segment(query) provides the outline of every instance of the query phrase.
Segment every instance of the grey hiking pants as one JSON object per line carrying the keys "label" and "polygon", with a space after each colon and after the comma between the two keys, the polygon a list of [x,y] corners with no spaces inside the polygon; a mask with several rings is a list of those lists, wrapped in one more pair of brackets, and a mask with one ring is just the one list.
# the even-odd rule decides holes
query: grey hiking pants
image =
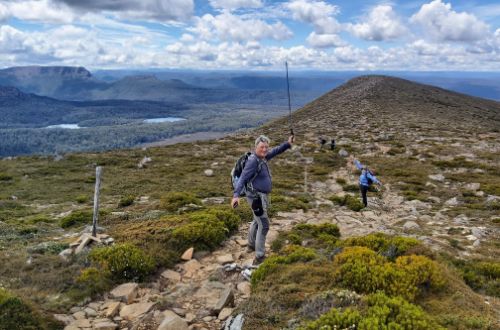
{"label": "grey hiking pants", "polygon": [[269,230],[269,219],[267,213],[268,208],[269,204],[268,194],[262,193],[258,193],[254,194],[247,190],[247,201],[251,206],[254,198],[259,198],[261,199],[264,212],[261,216],[257,216],[253,212],[253,220],[250,226],[248,236],[248,245],[256,251],[256,258],[262,258],[265,254],[265,246],[266,236]]}

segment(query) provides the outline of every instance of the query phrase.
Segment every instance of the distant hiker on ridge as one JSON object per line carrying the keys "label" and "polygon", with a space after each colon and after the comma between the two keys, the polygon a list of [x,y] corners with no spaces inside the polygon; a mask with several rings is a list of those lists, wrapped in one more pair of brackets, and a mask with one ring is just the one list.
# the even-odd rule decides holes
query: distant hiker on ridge
{"label": "distant hiker on ridge", "polygon": [[[253,213],[253,220],[250,226],[248,236],[248,251],[255,251],[255,258],[253,264],[258,266],[265,258],[265,242],[269,227],[269,219],[267,213],[269,202],[268,196],[272,188],[272,181],[270,170],[268,166],[268,161],[290,148],[294,141],[294,135],[290,136],[287,142],[283,143],[279,146],[269,150],[270,139],[262,135],[255,140],[255,151],[246,157],[240,177],[235,177],[235,186],[231,206],[234,208],[238,206],[240,195],[246,194],[247,200],[251,206]],[[245,155],[239,159],[244,159]]]}
{"label": "distant hiker on ridge", "polygon": [[358,170],[362,170],[359,179],[359,183],[362,201],[365,207],[367,207],[367,193],[370,186],[374,183],[382,187],[382,183],[375,177],[374,171],[369,169],[366,165],[362,165],[357,159],[352,158],[354,161],[354,163]]}

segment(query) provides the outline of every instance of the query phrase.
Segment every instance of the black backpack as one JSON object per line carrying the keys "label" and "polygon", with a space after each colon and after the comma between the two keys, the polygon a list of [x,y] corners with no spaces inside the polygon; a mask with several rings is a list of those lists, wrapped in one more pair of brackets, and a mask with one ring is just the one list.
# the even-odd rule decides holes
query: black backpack
{"label": "black backpack", "polygon": [[[244,168],[248,159],[252,154],[251,152],[247,152],[239,157],[231,171],[231,180],[232,190],[235,190]],[[246,190],[253,190],[250,184],[257,176],[260,172],[264,161],[259,160],[259,163],[255,174],[249,181],[240,193],[241,198],[246,195]]]}
{"label": "black backpack", "polygon": [[369,172],[373,177],[373,172],[372,172],[368,169],[366,169],[365,172],[365,176],[367,180],[368,184],[368,185],[372,185],[373,183],[373,181],[368,175]]}

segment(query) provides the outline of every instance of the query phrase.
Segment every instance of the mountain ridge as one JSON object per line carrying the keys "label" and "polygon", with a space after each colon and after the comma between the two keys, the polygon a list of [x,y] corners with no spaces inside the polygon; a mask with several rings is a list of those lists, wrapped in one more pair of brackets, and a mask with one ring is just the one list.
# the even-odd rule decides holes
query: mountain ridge
{"label": "mountain ridge", "polygon": [[[324,131],[343,130],[358,124],[369,130],[370,126],[366,121],[393,120],[397,121],[403,126],[419,125],[422,120],[428,122],[432,128],[441,128],[448,123],[456,124],[460,127],[467,120],[467,125],[474,123],[483,126],[485,130],[498,129],[500,125],[500,102],[459,93],[436,87],[389,76],[375,75],[368,75],[354,78],[307,104],[302,108],[292,113],[292,122],[300,122],[300,127],[317,127],[318,122],[331,122],[331,127],[324,126]],[[282,118],[265,125],[265,129],[287,129],[289,118]],[[336,119],[344,117],[343,111],[349,111],[349,115],[345,117],[351,120],[347,123],[337,123]]]}

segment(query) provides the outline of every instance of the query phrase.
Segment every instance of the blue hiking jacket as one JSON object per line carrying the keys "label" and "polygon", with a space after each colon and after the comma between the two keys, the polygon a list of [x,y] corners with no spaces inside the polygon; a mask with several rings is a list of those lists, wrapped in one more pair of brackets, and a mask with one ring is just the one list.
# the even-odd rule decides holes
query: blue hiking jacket
{"label": "blue hiking jacket", "polygon": [[366,171],[364,166],[357,160],[355,160],[355,164],[358,169],[362,171],[360,177],[359,176],[359,181],[360,185],[366,186],[370,186],[370,184],[368,182],[368,178],[369,178],[375,183],[380,184],[380,181],[373,175],[368,171]]}
{"label": "blue hiking jacket", "polygon": [[270,193],[272,189],[272,181],[270,172],[267,161],[271,160],[274,157],[282,153],[291,147],[290,143],[286,142],[270,150],[266,155],[265,160],[261,160],[253,153],[249,157],[242,172],[241,176],[233,193],[233,197],[239,197],[239,194],[246,185],[255,175],[259,166],[259,162],[264,162],[261,166],[261,170],[252,182],[253,188],[259,192],[266,193]]}

